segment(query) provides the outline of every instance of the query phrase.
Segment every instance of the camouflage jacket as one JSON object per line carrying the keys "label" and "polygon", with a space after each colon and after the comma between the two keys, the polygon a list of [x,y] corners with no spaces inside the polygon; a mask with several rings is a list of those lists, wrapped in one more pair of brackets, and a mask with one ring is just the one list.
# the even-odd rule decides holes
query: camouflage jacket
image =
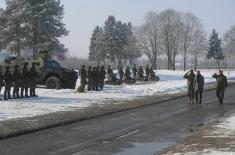
{"label": "camouflage jacket", "polygon": [[228,86],[228,84],[227,77],[223,75],[220,75],[214,74],[212,77],[216,79],[217,83],[217,87],[224,88]]}
{"label": "camouflage jacket", "polygon": [[190,74],[186,73],[184,76],[185,79],[187,79],[187,83],[188,89],[193,90],[194,88],[194,82],[195,74],[194,73]]}

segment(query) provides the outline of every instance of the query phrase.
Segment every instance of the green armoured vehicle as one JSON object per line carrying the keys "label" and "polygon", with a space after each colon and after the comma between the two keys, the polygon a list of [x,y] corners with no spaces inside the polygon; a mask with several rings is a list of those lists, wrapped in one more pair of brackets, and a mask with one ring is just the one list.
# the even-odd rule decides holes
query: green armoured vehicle
{"label": "green armoured vehicle", "polygon": [[68,69],[61,67],[59,63],[57,61],[50,59],[50,56],[49,56],[47,51],[43,52],[41,52],[36,60],[24,60],[20,58],[14,57],[9,57],[5,59],[4,64],[1,64],[3,68],[7,65],[10,66],[11,70],[13,70],[13,65],[17,64],[21,67],[24,62],[28,62],[30,64],[28,65],[29,69],[30,69],[32,62],[36,63],[36,68],[39,73],[39,77],[40,76],[37,80],[37,84],[40,85],[44,85],[49,89],[58,89],[65,88],[74,89],[76,85],[77,77],[78,79],[78,74],[76,71]]}

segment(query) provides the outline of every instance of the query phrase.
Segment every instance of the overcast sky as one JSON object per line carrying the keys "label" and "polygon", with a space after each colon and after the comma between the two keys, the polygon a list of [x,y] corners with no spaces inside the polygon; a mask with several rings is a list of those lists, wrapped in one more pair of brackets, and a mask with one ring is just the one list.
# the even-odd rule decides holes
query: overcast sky
{"label": "overcast sky", "polygon": [[[91,34],[95,26],[98,25],[102,26],[104,22],[109,15],[114,15],[118,21],[119,20],[126,22],[132,22],[134,26],[142,24],[145,14],[149,11],[155,11],[159,12],[165,9],[172,8],[179,11],[188,11],[193,13],[200,18],[203,24],[206,32],[210,32],[214,27],[221,35],[235,23],[235,0],[60,0],[64,4],[65,10],[65,14],[64,21],[70,31],[70,35],[62,39],[63,43],[69,48],[70,55],[86,58],[88,56],[89,48],[89,42]],[[3,6],[5,0],[0,0],[0,5]]]}

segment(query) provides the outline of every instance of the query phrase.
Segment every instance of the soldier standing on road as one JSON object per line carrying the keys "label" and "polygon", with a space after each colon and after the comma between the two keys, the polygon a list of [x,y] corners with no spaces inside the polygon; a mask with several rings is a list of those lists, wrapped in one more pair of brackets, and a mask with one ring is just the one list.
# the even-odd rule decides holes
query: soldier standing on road
{"label": "soldier standing on road", "polygon": [[35,67],[36,63],[32,63],[32,66],[30,70],[30,96],[33,97],[37,97],[35,90],[36,90],[36,79],[39,78],[39,75],[37,71],[36,70],[36,65]]}
{"label": "soldier standing on road", "polygon": [[[4,80],[1,64],[0,67],[0,93],[1,93],[3,82],[3,78]],[[0,100],[2,100],[1,97]]]}
{"label": "soldier standing on road", "polygon": [[224,97],[224,93],[227,86],[228,86],[227,77],[224,75],[222,69],[221,71],[220,69],[219,74],[217,74],[215,73],[212,77],[216,79],[217,83],[216,92],[217,97],[221,105],[222,104],[223,104]]}
{"label": "soldier standing on road", "polygon": [[102,66],[100,72],[100,90],[102,90],[104,86],[104,82],[106,74],[107,74],[104,66]]}
{"label": "soldier standing on road", "polygon": [[190,103],[194,104],[194,81],[195,75],[193,71],[194,70],[191,70],[185,74],[184,77],[186,80],[187,78],[188,95],[190,102]]}
{"label": "soldier standing on road", "polygon": [[149,76],[150,72],[149,65],[147,65],[145,69],[146,77],[146,81],[150,80],[149,79]]}
{"label": "soldier standing on road", "polygon": [[88,91],[91,91],[92,89],[92,83],[93,77],[92,79],[93,74],[92,76],[92,70],[90,65],[88,68],[87,74],[88,84]]}
{"label": "soldier standing on road", "polygon": [[204,78],[201,74],[200,71],[197,71],[197,74],[194,79],[194,88],[196,96],[196,104],[199,104],[197,103],[201,104],[202,100],[202,95],[204,87]]}
{"label": "soldier standing on road", "polygon": [[137,69],[136,64],[134,64],[134,67],[132,69],[133,74],[134,82],[136,81],[136,75],[138,70]]}
{"label": "soldier standing on road", "polygon": [[13,80],[14,84],[13,91],[13,97],[14,99],[19,98],[20,98],[19,94],[19,90],[21,79],[21,74],[19,70],[19,66],[17,65],[14,66],[13,75]]}
{"label": "soldier standing on road", "polygon": [[4,82],[5,86],[4,95],[4,100],[6,100],[11,99],[10,92],[11,92],[11,88],[12,76],[11,72],[9,68],[10,68],[10,66],[6,66],[5,68],[4,75],[4,80],[5,84]]}
{"label": "soldier standing on road", "polygon": [[[23,67],[21,75],[22,79],[21,88],[21,98],[27,97],[26,98],[31,97],[29,96],[28,95],[28,91],[30,79],[30,73],[28,69],[28,62],[24,62],[26,63],[23,63]],[[25,95],[24,97],[24,93],[25,91]]]}
{"label": "soldier standing on road", "polygon": [[100,79],[100,70],[98,65],[95,70],[95,76],[94,74],[95,78],[95,84],[94,82],[95,86],[95,91],[99,91]]}
{"label": "soldier standing on road", "polygon": [[85,91],[85,87],[87,82],[86,80],[87,76],[87,72],[86,71],[85,66],[84,64],[79,72],[80,78],[81,92],[84,92]]}

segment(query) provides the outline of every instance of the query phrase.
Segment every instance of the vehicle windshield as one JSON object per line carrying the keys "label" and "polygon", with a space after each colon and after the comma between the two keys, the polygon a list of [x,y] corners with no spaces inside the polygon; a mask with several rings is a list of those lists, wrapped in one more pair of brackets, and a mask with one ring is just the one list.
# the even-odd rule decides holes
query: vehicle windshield
{"label": "vehicle windshield", "polygon": [[47,66],[49,68],[55,68],[59,69],[62,68],[59,64],[58,62],[54,61],[45,61],[45,66]]}

